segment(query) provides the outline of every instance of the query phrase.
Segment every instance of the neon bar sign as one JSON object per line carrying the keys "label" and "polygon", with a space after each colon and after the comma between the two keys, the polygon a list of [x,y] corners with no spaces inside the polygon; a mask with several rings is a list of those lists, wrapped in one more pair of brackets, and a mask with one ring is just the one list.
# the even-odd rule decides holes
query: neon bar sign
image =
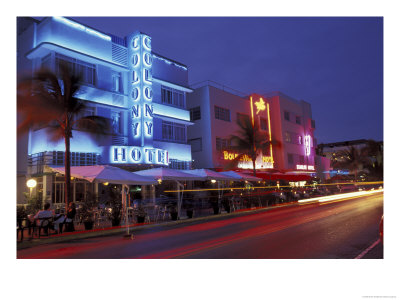
{"label": "neon bar sign", "polygon": [[[269,156],[265,156],[261,155],[256,160],[256,167],[257,169],[262,168],[273,168],[273,158]],[[238,167],[244,169],[253,168],[252,162],[251,158],[247,155],[243,155],[240,160],[238,164]],[[233,160],[239,156],[239,154],[238,153],[230,152],[225,150],[224,152],[223,150],[223,160]],[[261,165],[260,158],[261,157],[262,164]]]}
{"label": "neon bar sign", "polygon": [[131,128],[129,136],[132,144],[143,147],[146,146],[152,146],[153,138],[153,107],[152,100],[153,96],[152,85],[152,77],[151,73],[152,65],[151,42],[151,38],[148,36],[137,32],[136,34],[132,35],[128,42],[129,54],[130,62],[129,66],[131,71],[131,91],[130,95],[131,101]]}
{"label": "neon bar sign", "polygon": [[124,146],[111,146],[110,149],[110,159],[111,163],[116,163],[145,164],[157,164],[168,165],[168,151],[161,149],[146,147]]}
{"label": "neon bar sign", "polygon": [[312,165],[296,165],[296,169],[299,170],[315,170],[315,167]]}

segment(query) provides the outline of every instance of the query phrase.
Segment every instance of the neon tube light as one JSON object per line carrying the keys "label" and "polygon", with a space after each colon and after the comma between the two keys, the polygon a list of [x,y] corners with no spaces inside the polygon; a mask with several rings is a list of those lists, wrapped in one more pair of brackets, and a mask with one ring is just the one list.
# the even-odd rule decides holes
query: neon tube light
{"label": "neon tube light", "polygon": [[158,59],[163,61],[168,64],[172,64],[176,66],[176,67],[183,68],[181,69],[187,70],[187,67],[180,65],[176,63],[172,62],[168,60],[158,56],[154,54],[153,53],[153,57],[154,57]]}
{"label": "neon tube light", "polygon": [[254,119],[253,104],[252,97],[250,97],[251,110],[252,122],[253,127],[254,125]]}
{"label": "neon tube light", "polygon": [[91,35],[99,37],[107,41],[111,41],[111,37],[89,28],[83,25],[65,18],[63,17],[54,17],[52,18],[66,25],[79,30],[84,31],[87,33],[91,34]]}
{"label": "neon tube light", "polygon": [[[269,137],[269,141],[272,142],[271,123],[270,122],[270,111],[269,104],[267,101],[267,111],[268,121]],[[270,151],[272,163],[273,163],[274,159],[273,161],[273,156],[272,143],[270,145]]]}

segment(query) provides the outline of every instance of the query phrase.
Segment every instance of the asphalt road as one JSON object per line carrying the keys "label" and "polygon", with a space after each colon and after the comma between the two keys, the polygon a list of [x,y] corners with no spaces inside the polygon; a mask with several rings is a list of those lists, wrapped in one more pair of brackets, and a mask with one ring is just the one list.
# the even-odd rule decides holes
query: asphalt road
{"label": "asphalt road", "polygon": [[135,232],[133,240],[123,238],[121,234],[103,237],[98,237],[38,246],[17,251],[17,258],[81,258],[85,259],[126,258],[184,258],[197,259],[201,258],[218,259],[326,259],[383,258],[383,245],[379,242],[370,251],[364,252],[379,239],[379,222],[383,212],[383,193],[377,194],[332,202],[299,204],[293,206],[277,208],[262,212],[197,222],[141,229]]}

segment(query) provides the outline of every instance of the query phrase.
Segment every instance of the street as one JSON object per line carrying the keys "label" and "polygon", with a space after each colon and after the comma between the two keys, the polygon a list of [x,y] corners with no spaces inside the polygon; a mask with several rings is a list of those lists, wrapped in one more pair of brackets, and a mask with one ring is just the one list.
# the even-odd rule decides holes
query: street
{"label": "street", "polygon": [[38,246],[17,251],[17,257],[30,259],[39,258],[54,258],[58,259],[71,258],[94,259],[117,258],[147,258],[160,259],[173,258],[248,259],[310,259],[314,258],[325,259],[383,258],[383,246],[380,241],[369,251],[364,253],[366,249],[379,240],[379,224],[383,211],[383,192],[370,195],[336,201],[303,203],[252,213],[227,215],[209,220],[201,220],[173,225],[148,228],[143,227],[135,231],[133,240],[123,238],[122,234],[69,241],[64,243],[57,243]]}

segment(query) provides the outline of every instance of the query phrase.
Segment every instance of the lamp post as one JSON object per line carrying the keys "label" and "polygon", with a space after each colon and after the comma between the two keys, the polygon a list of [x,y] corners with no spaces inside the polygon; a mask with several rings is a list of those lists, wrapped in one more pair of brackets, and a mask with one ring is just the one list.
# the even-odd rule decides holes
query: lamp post
{"label": "lamp post", "polygon": [[32,178],[28,180],[26,184],[28,188],[29,186],[30,190],[30,198],[32,195],[32,189],[36,187],[37,183],[38,182],[34,179]]}

